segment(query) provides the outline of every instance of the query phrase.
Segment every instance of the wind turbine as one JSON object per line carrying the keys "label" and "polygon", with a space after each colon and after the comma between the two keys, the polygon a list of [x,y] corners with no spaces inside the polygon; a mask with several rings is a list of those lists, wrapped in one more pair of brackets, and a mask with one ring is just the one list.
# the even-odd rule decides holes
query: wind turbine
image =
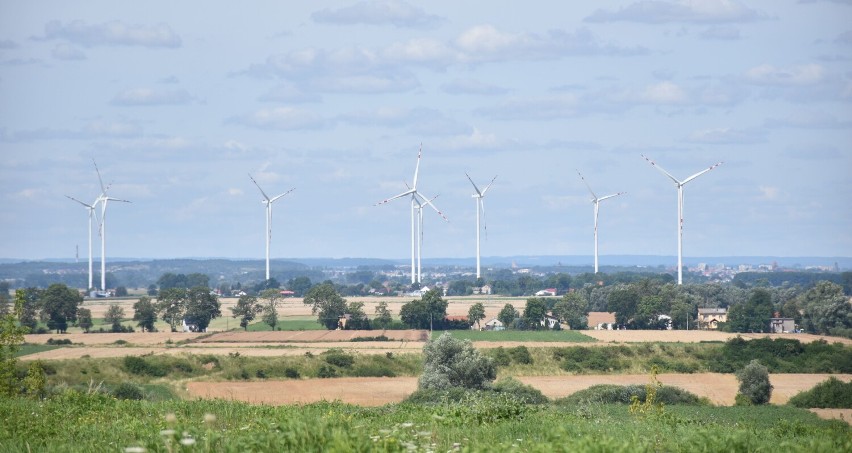
{"label": "wind turbine", "polygon": [[449,220],[440,212],[431,201],[423,197],[417,190],[417,182],[418,178],[420,161],[422,156],[422,143],[419,151],[412,184],[406,191],[375,204],[375,206],[384,204],[396,199],[411,195],[411,283],[420,282],[420,275],[416,267],[416,257],[417,253],[416,236],[416,231],[417,225],[416,214],[417,204],[431,206],[445,221]]}
{"label": "wind turbine", "polygon": [[724,162],[719,162],[681,181],[673,176],[646,156],[642,155],[643,158],[669,178],[676,184],[678,192],[678,242],[678,284],[682,285],[682,247],[683,225],[683,186],[699,176],[714,169]]}
{"label": "wind turbine", "polygon": [[108,201],[116,201],[130,203],[128,200],[114,198],[107,196],[107,191],[110,186],[104,186],[100,173],[95,161],[93,158],[93,163],[97,172],[99,181],[102,191],[101,193],[92,206],[96,206],[99,202],[101,205],[101,215],[99,227],[99,233],[101,237],[101,292],[105,294],[106,290],[105,277],[105,271],[106,267],[105,262],[105,215]]}
{"label": "wind turbine", "polygon": [[485,221],[485,216],[484,199],[485,195],[497,177],[492,178],[491,182],[486,186],[484,190],[480,191],[469,175],[466,172],[465,174],[477,192],[471,196],[475,199],[476,207],[476,277],[478,280],[481,276],[480,255],[480,215],[483,219],[484,228],[487,236],[487,224]]}
{"label": "wind turbine", "polygon": [[266,244],[266,280],[270,280],[270,269],[269,258],[270,244],[272,231],[271,227],[272,213],[272,203],[290,193],[296,188],[293,188],[283,193],[271,198],[268,196],[250,174],[248,176],[260,191],[264,198],[262,201],[266,206],[266,223],[267,227]]}
{"label": "wind turbine", "polygon": [[92,242],[92,222],[93,218],[96,214],[96,206],[100,198],[96,199],[91,205],[74,198],[66,195],[66,197],[84,206],[88,211],[88,280],[87,293],[93,286],[93,265]]}
{"label": "wind turbine", "polygon": [[592,196],[591,200],[594,205],[594,271],[596,275],[598,272],[598,221],[599,205],[601,201],[621,195],[627,192],[620,192],[613,194],[604,196],[599,198],[590,187],[580,172],[577,169],[578,174],[588,189]]}
{"label": "wind turbine", "polygon": [[418,219],[418,225],[417,229],[419,238],[416,249],[417,263],[417,282],[421,282],[421,278],[422,266],[421,262],[422,258],[423,232],[423,207],[435,200],[438,196],[437,195],[427,200],[419,197],[415,200],[416,208],[416,212]]}

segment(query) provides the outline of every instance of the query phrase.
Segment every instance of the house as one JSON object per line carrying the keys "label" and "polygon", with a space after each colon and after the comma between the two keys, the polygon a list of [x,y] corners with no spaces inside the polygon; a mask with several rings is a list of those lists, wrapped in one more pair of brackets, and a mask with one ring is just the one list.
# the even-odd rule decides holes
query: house
{"label": "house", "polygon": [[200,332],[201,330],[195,321],[195,320],[184,318],[182,321],[182,332]]}
{"label": "house", "polygon": [[475,294],[489,295],[492,294],[492,290],[491,286],[486,284],[481,287],[474,287],[472,291],[474,295]]}
{"label": "house", "polygon": [[791,333],[796,331],[795,322],[793,318],[788,318],[774,317],[770,318],[769,331],[771,333]]}
{"label": "house", "polygon": [[614,312],[589,312],[587,316],[587,323],[589,327],[595,330],[617,330],[615,314]]}
{"label": "house", "polygon": [[657,316],[658,326],[665,326],[665,330],[672,330],[672,320],[671,316],[663,314],[661,314]]}
{"label": "house", "polygon": [[346,326],[347,322],[351,319],[351,314],[346,314],[339,316],[338,322],[338,326],[336,330],[346,330]]}
{"label": "house", "polygon": [[295,295],[295,294],[293,291],[289,290],[282,290],[281,289],[280,294],[282,297],[291,297]]}
{"label": "house", "polygon": [[718,329],[718,323],[723,323],[727,322],[727,308],[698,308],[698,325],[699,329]]}
{"label": "house", "polygon": [[557,294],[557,289],[555,288],[548,288],[542,290],[535,293],[535,296],[556,296]]}
{"label": "house", "polygon": [[545,316],[543,320],[541,321],[541,325],[549,329],[554,329],[554,327],[558,325],[561,327],[560,321],[559,321],[558,317],[554,316],[552,313],[548,312]]}
{"label": "house", "polygon": [[495,318],[494,318],[483,324],[484,330],[491,331],[500,331],[505,330],[505,326],[502,322]]}

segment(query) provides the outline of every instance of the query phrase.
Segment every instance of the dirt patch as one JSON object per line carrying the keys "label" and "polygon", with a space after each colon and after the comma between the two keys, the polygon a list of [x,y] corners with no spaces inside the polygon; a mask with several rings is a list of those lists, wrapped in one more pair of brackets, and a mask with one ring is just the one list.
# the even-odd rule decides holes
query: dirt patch
{"label": "dirt patch", "polygon": [[334,342],[339,341],[344,342],[359,338],[384,336],[392,340],[417,341],[426,341],[429,337],[429,332],[425,330],[307,330],[303,331],[265,331],[259,332],[231,331],[214,334],[199,341],[205,343],[219,343],[224,342],[247,343],[269,342],[278,343],[305,342]]}
{"label": "dirt patch", "polygon": [[826,419],[838,419],[846,422],[852,426],[852,409],[821,409],[815,408],[809,410],[813,412],[821,418]]}
{"label": "dirt patch", "polygon": [[174,343],[187,340],[193,341],[200,336],[207,335],[202,333],[164,332],[135,332],[133,333],[79,333],[57,334],[52,335],[48,334],[35,334],[25,335],[25,342],[32,344],[45,344],[49,338],[71,340],[74,344],[97,345],[113,344],[118,340],[123,340],[130,344],[137,345],[158,345],[165,344],[170,340]]}
{"label": "dirt patch", "polygon": [[[337,399],[348,403],[371,406],[399,402],[417,388],[417,378],[352,378],[249,382],[192,382],[187,384],[187,390],[192,397],[207,398],[220,398],[267,404],[295,404]],[[662,383],[682,388],[703,397],[718,405],[732,405],[739,386],[733,374],[702,373],[698,374],[662,374],[657,377]],[[549,398],[560,398],[598,384],[610,384],[623,385],[648,383],[650,377],[644,375],[605,375],[530,377],[518,377],[519,380],[540,390]],[[772,404],[784,404],[796,393],[808,389],[832,376],[827,374],[776,374],[769,377],[775,388],[771,400]],[[833,375],[844,381],[852,381],[852,374]]]}
{"label": "dirt patch", "polygon": [[740,336],[746,339],[767,338],[780,338],[795,339],[805,343],[822,340],[832,343],[838,342],[847,345],[852,345],[852,339],[808,334],[742,334],[703,330],[619,330],[588,330],[581,333],[603,342],[625,343],[636,342],[688,342],[692,343],[706,341],[725,341]]}

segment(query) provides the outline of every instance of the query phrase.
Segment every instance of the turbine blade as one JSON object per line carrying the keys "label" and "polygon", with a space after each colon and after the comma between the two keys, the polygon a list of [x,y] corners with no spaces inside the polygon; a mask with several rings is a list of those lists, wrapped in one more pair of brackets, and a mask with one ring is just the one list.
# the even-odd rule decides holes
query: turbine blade
{"label": "turbine blade", "polygon": [[[424,200],[423,204],[432,207],[445,221],[449,222],[448,218],[434,205],[431,201],[424,198],[417,192],[413,192]],[[436,196],[431,199],[433,200],[438,197],[437,194]]]}
{"label": "turbine blade", "polygon": [[652,166],[656,168],[660,171],[667,176],[677,184],[682,185],[683,183],[677,179],[649,158],[643,155],[641,155],[644,159],[648,161]]}
{"label": "turbine blade", "polygon": [[484,196],[491,186],[496,179],[497,177],[495,174],[495,176],[491,181],[485,188],[482,192],[481,194],[484,198]]}
{"label": "turbine blade", "polygon": [[486,241],[487,239],[487,224],[485,212],[484,201],[481,197],[479,200],[483,220],[483,224],[485,235]]}
{"label": "turbine blade", "polygon": [[260,191],[266,200],[268,203],[270,199],[267,195],[255,180],[249,173],[248,175],[249,177],[252,181],[257,187]]}
{"label": "turbine blade", "polygon": [[381,205],[389,202],[395,199],[397,199],[413,193],[417,193],[412,190],[407,191],[389,198],[375,204],[373,205],[376,206]]}
{"label": "turbine blade", "polygon": [[118,199],[110,197],[105,197],[101,199],[103,200],[116,201],[122,202],[131,203],[130,201],[122,199]]}
{"label": "turbine blade", "polygon": [[102,195],[104,195],[108,189],[104,187],[104,186],[99,169],[94,159],[95,158],[92,158],[98,177],[99,181],[102,191]]}
{"label": "turbine blade", "polygon": [[705,173],[710,171],[723,164],[725,162],[719,162],[702,171],[699,172],[685,179],[682,184],[685,184],[690,181]]}
{"label": "turbine blade", "polygon": [[281,194],[274,197],[270,200],[269,199],[269,203],[271,203],[282,197],[283,197],[292,192],[296,189],[294,188],[293,188]]}
{"label": "turbine blade", "polygon": [[583,176],[579,171],[580,170],[576,170],[581,179],[591,194],[593,198],[593,201],[599,201],[596,195],[591,188]]}
{"label": "turbine blade", "polygon": [[421,161],[422,149],[422,144],[421,142],[420,148],[418,152],[417,162],[414,175],[412,186],[412,190],[416,190],[418,177],[420,161]]}
{"label": "turbine blade", "polygon": [[602,197],[598,199],[598,202],[624,194],[626,194],[626,192],[618,192],[618,193],[605,196]]}
{"label": "turbine blade", "polygon": [[465,172],[466,177],[467,177],[473,186],[478,196],[481,197],[483,194],[483,192],[479,190],[479,189],[474,182],[470,176]]}
{"label": "turbine blade", "polygon": [[85,203],[72,197],[65,195],[68,198],[84,206],[89,209],[93,209],[95,208],[91,205]]}

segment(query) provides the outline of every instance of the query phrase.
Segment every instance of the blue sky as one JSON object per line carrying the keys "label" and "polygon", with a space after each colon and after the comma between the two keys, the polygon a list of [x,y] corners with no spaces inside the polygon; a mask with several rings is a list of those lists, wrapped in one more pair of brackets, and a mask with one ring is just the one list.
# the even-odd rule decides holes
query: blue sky
{"label": "blue sky", "polygon": [[592,205],[578,169],[599,195],[627,191],[626,195],[601,203],[600,254],[676,254],[676,192],[674,184],[641,159],[643,153],[681,179],[722,160],[726,163],[685,186],[684,256],[852,256],[852,1],[654,1],[534,2],[519,10],[517,2],[379,1],[256,2],[249,6],[228,2],[3,1],[0,6],[0,256],[29,259],[73,256],[77,244],[86,256],[86,211],[64,195],[92,201],[100,192],[92,162],[95,158],[113,196],[133,203],[108,205],[107,256],[262,258],[264,251],[264,210],[248,172],[271,194],[297,189],[274,204],[272,257],[409,257],[409,204],[402,200],[376,207],[374,203],[401,192],[411,180],[420,143],[424,150],[418,186],[451,220],[426,212],[423,258],[474,256],[475,205],[465,171],[480,185],[499,175],[485,200],[488,235],[481,248],[484,256],[527,254],[592,255]]}

